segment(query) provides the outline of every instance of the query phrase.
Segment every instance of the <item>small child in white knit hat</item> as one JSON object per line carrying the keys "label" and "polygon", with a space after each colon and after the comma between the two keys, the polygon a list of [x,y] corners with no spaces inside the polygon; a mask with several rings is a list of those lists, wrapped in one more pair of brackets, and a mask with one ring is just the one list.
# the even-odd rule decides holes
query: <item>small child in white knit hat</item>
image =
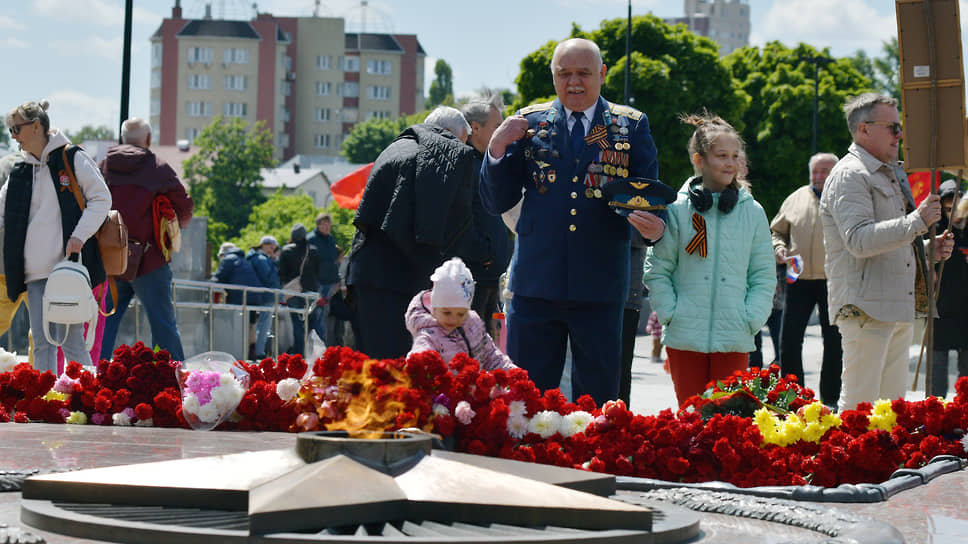
{"label": "small child in white knit hat", "polygon": [[447,363],[456,353],[466,353],[480,363],[482,369],[489,370],[518,368],[511,361],[494,343],[477,313],[470,309],[474,293],[474,280],[469,268],[456,256],[438,267],[431,276],[433,288],[419,293],[412,299],[405,316],[406,325],[415,340],[408,355],[429,350],[437,351]]}

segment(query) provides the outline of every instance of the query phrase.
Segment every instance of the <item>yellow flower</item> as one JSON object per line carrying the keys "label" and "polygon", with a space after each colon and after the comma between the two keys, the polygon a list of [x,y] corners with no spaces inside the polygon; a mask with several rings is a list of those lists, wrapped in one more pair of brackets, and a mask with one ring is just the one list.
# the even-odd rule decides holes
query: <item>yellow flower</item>
{"label": "yellow flower", "polygon": [[43,396],[42,399],[48,401],[55,400],[60,401],[64,401],[68,399],[68,395],[57,391],[52,388],[48,393]]}
{"label": "yellow flower", "polygon": [[873,430],[877,429],[889,432],[893,429],[896,424],[897,414],[893,411],[891,401],[880,399],[873,404],[873,409],[869,418],[868,430]]}
{"label": "yellow flower", "polygon": [[87,417],[85,413],[80,411],[75,411],[70,413],[69,417],[66,419],[66,423],[73,424],[77,424],[82,425],[87,423]]}

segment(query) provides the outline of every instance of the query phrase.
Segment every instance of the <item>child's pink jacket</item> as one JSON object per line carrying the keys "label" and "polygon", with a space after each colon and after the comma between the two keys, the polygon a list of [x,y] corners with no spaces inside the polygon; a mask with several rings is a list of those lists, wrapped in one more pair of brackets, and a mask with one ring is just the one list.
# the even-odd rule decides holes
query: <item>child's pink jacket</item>
{"label": "child's pink jacket", "polygon": [[409,354],[430,350],[437,351],[445,362],[449,362],[457,353],[466,353],[480,363],[482,369],[489,370],[518,368],[495,344],[486,330],[483,322],[476,312],[470,310],[466,321],[463,326],[455,329],[449,333],[439,326],[430,311],[430,289],[417,294],[410,302],[405,318],[406,326],[415,339]]}

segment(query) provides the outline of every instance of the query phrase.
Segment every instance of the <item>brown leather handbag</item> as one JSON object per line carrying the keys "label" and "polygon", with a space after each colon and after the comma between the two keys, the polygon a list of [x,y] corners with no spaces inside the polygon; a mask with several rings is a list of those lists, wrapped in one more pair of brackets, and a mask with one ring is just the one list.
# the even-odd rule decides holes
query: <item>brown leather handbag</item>
{"label": "brown leather handbag", "polygon": [[[98,244],[101,260],[107,277],[120,276],[125,272],[128,262],[128,234],[127,229],[120,214],[117,210],[109,210],[107,217],[95,234]],[[85,208],[85,202],[75,176],[72,163],[68,159],[65,146],[62,150],[65,168],[69,177],[72,191],[82,212]]]}

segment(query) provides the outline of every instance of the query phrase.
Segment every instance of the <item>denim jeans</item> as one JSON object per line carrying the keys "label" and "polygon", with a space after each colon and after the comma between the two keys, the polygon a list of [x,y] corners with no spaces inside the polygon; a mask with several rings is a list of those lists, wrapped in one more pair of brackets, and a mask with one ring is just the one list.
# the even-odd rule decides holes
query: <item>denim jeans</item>
{"label": "denim jeans", "polygon": [[310,322],[323,342],[329,345],[333,336],[334,338],[332,321],[330,318],[330,309],[329,300],[338,287],[339,283],[320,283],[318,292],[320,297],[328,301],[325,305],[317,308],[314,312],[316,316],[315,320]]}
{"label": "denim jeans", "polygon": [[273,311],[259,311],[255,329],[256,333],[254,344],[254,350],[256,358],[261,360],[266,354],[266,346]]}
{"label": "denim jeans", "polygon": [[[29,309],[30,324],[34,342],[33,368],[41,372],[48,370],[57,375],[57,346],[48,342],[44,330],[44,310],[43,298],[47,280],[45,279],[31,282],[27,284],[27,296]],[[90,356],[85,344],[83,324],[69,325],[62,348],[68,361],[76,361],[88,367],[92,364]],[[65,325],[55,325],[51,335],[58,340],[65,337]]]}
{"label": "denim jeans", "polygon": [[151,346],[157,346],[168,351],[173,360],[184,361],[184,354],[182,344],[175,317],[175,312],[172,300],[172,274],[170,266],[166,264],[151,272],[140,276],[131,282],[117,280],[118,298],[118,307],[114,314],[106,319],[101,355],[101,359],[110,359],[114,350],[117,333],[122,319],[133,296],[137,295],[147,316],[151,331]]}

